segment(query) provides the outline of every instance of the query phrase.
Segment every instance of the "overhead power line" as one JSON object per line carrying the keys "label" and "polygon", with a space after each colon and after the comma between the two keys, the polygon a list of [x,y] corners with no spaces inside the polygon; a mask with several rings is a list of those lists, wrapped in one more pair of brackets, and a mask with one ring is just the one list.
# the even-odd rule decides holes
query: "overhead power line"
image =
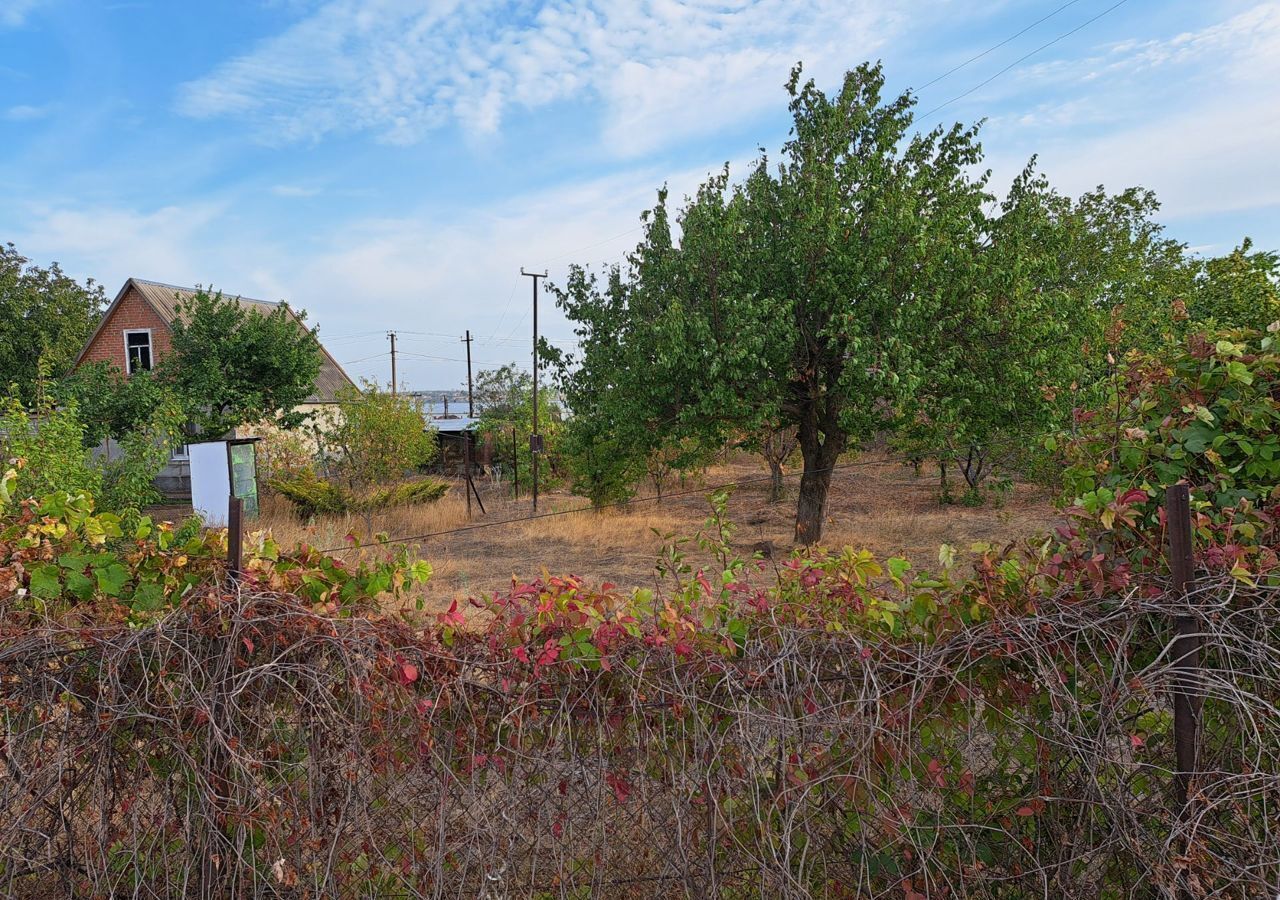
{"label": "overhead power line", "polygon": [[1080,0],[1070,0],[1054,10],[999,43],[992,46],[920,86],[916,91],[923,90],[939,82],[1002,47],[1071,6]]}
{"label": "overhead power line", "polygon": [[991,76],[960,94],[938,105],[921,115],[916,121],[921,122],[953,103],[970,95],[1037,54],[1085,28],[1125,4],[1129,0],[1121,0],[1072,29],[1039,46],[1008,65]]}

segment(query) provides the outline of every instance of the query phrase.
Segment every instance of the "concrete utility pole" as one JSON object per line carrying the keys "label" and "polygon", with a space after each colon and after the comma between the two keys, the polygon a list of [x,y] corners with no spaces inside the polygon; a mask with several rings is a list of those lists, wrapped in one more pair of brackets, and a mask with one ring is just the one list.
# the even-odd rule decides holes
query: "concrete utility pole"
{"label": "concrete utility pole", "polygon": [[533,280],[533,345],[532,432],[530,440],[532,479],[532,508],[536,514],[537,508],[539,466],[538,461],[539,455],[542,451],[542,438],[539,431],[538,412],[538,279],[547,277],[547,272],[540,273],[526,272],[522,267],[521,274]]}
{"label": "concrete utility pole", "polygon": [[397,336],[395,331],[388,331],[387,335],[390,341],[391,375],[391,393],[394,397],[397,392],[397,361],[396,338]]}
{"label": "concrete utility pole", "polygon": [[474,418],[471,353],[471,346],[472,338],[468,328],[465,338],[461,339],[466,343],[467,369],[468,405],[468,416]]}

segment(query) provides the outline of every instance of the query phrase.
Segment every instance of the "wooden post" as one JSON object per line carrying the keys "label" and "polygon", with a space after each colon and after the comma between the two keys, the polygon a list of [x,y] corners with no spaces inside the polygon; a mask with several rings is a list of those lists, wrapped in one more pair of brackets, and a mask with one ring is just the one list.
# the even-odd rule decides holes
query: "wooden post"
{"label": "wooden post", "polygon": [[[1201,705],[1199,621],[1190,615],[1179,615],[1175,620],[1176,635],[1173,647],[1173,664],[1176,671],[1174,683],[1174,730],[1178,799],[1184,808],[1190,798],[1192,784],[1196,771]],[[1169,535],[1169,557],[1171,572],[1171,592],[1186,599],[1194,579],[1194,562],[1188,485],[1181,483],[1167,487],[1165,503],[1166,518]]]}
{"label": "wooden post", "polygon": [[243,571],[243,499],[231,495],[228,506],[228,537],[227,566],[229,578],[233,585],[239,581]]}
{"label": "wooden post", "polygon": [[519,495],[518,462],[518,446],[515,427],[513,425],[511,433],[512,437],[513,459],[513,496],[518,499]]}
{"label": "wooden post", "polygon": [[467,517],[470,521],[472,514],[471,496],[472,494],[472,450],[471,437],[469,432],[463,431],[464,468],[465,482],[464,492],[466,496]]}

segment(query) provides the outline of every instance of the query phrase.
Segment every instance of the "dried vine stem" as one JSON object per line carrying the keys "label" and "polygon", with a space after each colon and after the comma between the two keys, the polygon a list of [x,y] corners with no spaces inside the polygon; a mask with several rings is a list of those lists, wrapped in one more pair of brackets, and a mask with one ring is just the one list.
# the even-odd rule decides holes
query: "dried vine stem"
{"label": "dried vine stem", "polygon": [[[7,630],[0,652],[0,892],[7,896],[838,897],[1275,897],[1280,872],[1280,590],[1208,578],[1190,599],[1128,595],[1042,604],[1036,616],[1001,616],[931,644],[867,643],[865,637],[760,621],[737,657],[691,658],[636,642],[606,671],[551,666],[516,679],[480,635],[460,635],[451,647],[396,622],[324,617],[284,595],[202,595],[148,627],[44,625]],[[1170,697],[1175,681],[1169,621],[1194,614],[1204,640],[1202,760],[1186,816],[1174,791]]]}

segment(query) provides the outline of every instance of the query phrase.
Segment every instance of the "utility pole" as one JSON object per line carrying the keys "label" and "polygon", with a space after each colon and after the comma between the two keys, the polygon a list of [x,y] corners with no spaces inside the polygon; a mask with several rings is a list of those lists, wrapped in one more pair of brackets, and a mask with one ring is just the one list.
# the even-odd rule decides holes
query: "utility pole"
{"label": "utility pole", "polygon": [[468,407],[468,416],[474,419],[471,353],[471,347],[472,337],[468,328],[465,338],[462,339],[466,344],[467,367]]}
{"label": "utility pole", "polygon": [[547,277],[547,272],[539,273],[527,272],[521,267],[521,275],[533,279],[533,344],[532,431],[530,443],[532,478],[532,509],[536,514],[537,508],[539,466],[537,461],[542,450],[542,437],[539,432],[538,411],[538,279]]}
{"label": "utility pole", "polygon": [[391,393],[394,397],[397,393],[396,342],[396,331],[388,331],[387,335],[390,341],[391,375]]}

